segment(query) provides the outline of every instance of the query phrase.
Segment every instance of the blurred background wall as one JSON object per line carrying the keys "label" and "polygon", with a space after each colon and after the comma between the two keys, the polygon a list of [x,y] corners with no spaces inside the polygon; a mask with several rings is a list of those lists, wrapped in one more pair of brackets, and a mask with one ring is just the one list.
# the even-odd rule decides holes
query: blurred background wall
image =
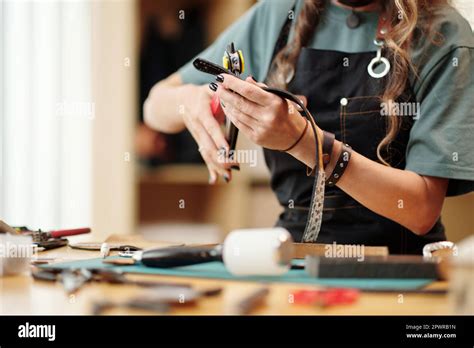
{"label": "blurred background wall", "polygon": [[[113,233],[127,234],[140,233],[151,239],[174,240],[189,242],[216,242],[222,240],[227,233],[234,228],[272,226],[280,210],[269,186],[268,177],[261,151],[244,138],[240,137],[238,147],[257,150],[259,155],[256,168],[244,166],[230,184],[221,183],[209,187],[207,171],[201,160],[194,142],[187,132],[171,136],[154,132],[143,126],[141,106],[152,85],[172,73],[215,39],[217,35],[253,4],[254,0],[121,0],[28,2],[7,0],[0,2],[0,113],[0,218],[12,224],[45,229],[89,225],[93,227],[95,238],[101,240]],[[474,218],[474,194],[446,199],[443,215],[449,239],[455,241],[473,232]],[[453,2],[473,24],[473,2],[468,0]]]}

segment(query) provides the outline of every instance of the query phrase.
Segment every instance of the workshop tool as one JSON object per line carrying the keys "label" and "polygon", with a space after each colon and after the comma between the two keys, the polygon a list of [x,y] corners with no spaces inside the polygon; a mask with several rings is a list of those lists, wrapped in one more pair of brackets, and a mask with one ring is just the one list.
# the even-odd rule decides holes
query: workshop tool
{"label": "workshop tool", "polygon": [[[312,243],[316,242],[321,226],[324,201],[325,181],[325,175],[323,163],[322,148],[322,140],[317,131],[317,126],[310,112],[304,104],[296,95],[284,90],[265,86],[261,87],[263,90],[276,95],[283,99],[288,100],[296,104],[296,108],[302,116],[308,120],[311,126],[314,135],[316,150],[315,152],[316,156],[315,167],[311,169],[307,167],[307,174],[315,176],[310,207],[307,221],[304,233],[303,232],[302,242],[307,243]],[[198,70],[215,76],[221,74],[230,73],[227,69],[218,65],[201,58],[196,58],[193,62],[194,67]]]}
{"label": "workshop tool", "polygon": [[154,281],[140,281],[132,280],[126,277],[123,272],[113,269],[87,269],[83,268],[77,269],[66,269],[50,268],[46,269],[36,268],[32,272],[33,278],[37,280],[52,281],[59,281],[63,286],[66,292],[70,294],[77,292],[84,285],[89,282],[102,282],[114,284],[125,284],[151,288],[160,287],[185,288],[190,288],[191,286],[185,283],[160,282]]}
{"label": "workshop tool", "polygon": [[138,309],[150,311],[163,314],[168,313],[170,309],[170,304],[160,301],[152,301],[144,299],[140,297],[135,298],[121,302],[115,302],[106,300],[93,303],[92,315],[101,315],[104,311],[109,310],[113,308]]}
{"label": "workshop tool", "polygon": [[443,252],[447,252],[447,255],[456,255],[458,254],[458,250],[457,246],[453,242],[447,241],[441,241],[437,242],[431,243],[426,244],[423,248],[423,256],[426,258],[430,258],[435,257],[434,253],[436,252],[441,253],[438,251],[443,250]]}
{"label": "workshop tool", "polygon": [[116,308],[124,308],[139,309],[161,313],[165,313],[169,312],[171,305],[194,305],[199,298],[214,296],[219,294],[222,292],[222,288],[213,288],[201,290],[196,290],[189,287],[166,287],[151,289],[141,293],[133,298],[126,301],[120,302],[109,301],[107,300],[95,302],[93,308],[93,314],[98,315],[109,309]]}
{"label": "workshop tool", "polygon": [[31,235],[34,243],[38,243],[45,242],[49,240],[54,239],[76,235],[86,234],[91,232],[91,228],[84,228],[68,229],[48,231],[42,231],[41,229],[37,230],[32,230],[24,226],[20,227],[15,227],[15,229],[24,235]]}
{"label": "workshop tool", "polygon": [[65,291],[68,295],[76,293],[76,292],[92,279],[93,275],[91,271],[86,269],[79,269],[77,270],[65,270],[61,272],[60,281],[62,284]]}
{"label": "workshop tool", "polygon": [[[224,73],[232,74],[239,78],[244,71],[245,67],[243,54],[241,50],[236,50],[233,42],[227,46],[223,58]],[[226,128],[225,135],[229,145],[229,153],[233,155],[234,149],[235,151],[238,135],[238,128],[231,122],[229,118],[225,118]],[[216,117],[223,113],[218,96],[214,95],[211,101],[210,105],[212,114]]]}
{"label": "workshop tool", "polygon": [[360,296],[360,292],[355,289],[348,289],[332,288],[334,289],[314,290],[298,290],[291,293],[293,300],[293,304],[314,305],[323,307],[327,307],[337,305],[346,305],[351,304],[357,301]]}
{"label": "workshop tool", "polygon": [[311,276],[317,278],[369,278],[414,279],[439,279],[438,266],[439,260],[435,258],[427,259],[417,255],[390,255],[388,256],[377,256],[365,257],[363,261],[355,257],[329,257],[307,256],[305,259],[305,270]]}
{"label": "workshop tool", "polygon": [[258,289],[254,291],[249,295],[245,296],[244,298],[239,300],[234,304],[231,307],[228,311],[228,314],[235,315],[246,315],[251,313],[263,303],[265,299],[268,295],[270,291],[268,287],[264,287]]}
{"label": "workshop tool", "polygon": [[[102,247],[103,243],[80,242],[76,243],[69,243],[69,245],[68,246],[74,249],[86,250],[95,251],[100,251],[101,247]],[[142,248],[136,246],[124,244],[116,243],[108,243],[111,252],[112,251],[133,251],[142,250]]]}
{"label": "workshop tool", "polygon": [[285,273],[289,270],[293,253],[293,241],[291,235],[285,228],[277,227],[278,228],[245,229],[232,231],[222,244],[214,246],[196,247],[177,247],[153,249],[137,252],[133,258],[147,266],[164,268],[184,266],[214,261],[223,261],[228,271],[234,275],[280,275]]}
{"label": "workshop tool", "polygon": [[32,238],[32,243],[38,247],[38,251],[47,250],[61,247],[67,245],[69,241],[65,237],[90,233],[91,229],[89,228],[66,229],[62,230],[44,231],[40,229],[36,230],[32,230],[24,225],[20,227],[13,227],[19,234],[33,237]]}
{"label": "workshop tool", "polygon": [[110,255],[110,253],[111,249],[109,244],[107,243],[102,243],[100,250],[101,257],[104,259],[108,256]]}

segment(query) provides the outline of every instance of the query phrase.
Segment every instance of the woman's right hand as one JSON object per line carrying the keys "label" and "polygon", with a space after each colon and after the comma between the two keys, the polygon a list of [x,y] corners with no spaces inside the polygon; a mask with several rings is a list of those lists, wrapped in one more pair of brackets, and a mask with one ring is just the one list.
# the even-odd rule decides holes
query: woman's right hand
{"label": "woman's right hand", "polygon": [[223,122],[215,118],[211,111],[210,104],[213,93],[206,85],[200,86],[188,85],[189,89],[186,92],[185,100],[187,100],[186,105],[180,112],[183,117],[183,122],[197,143],[199,151],[207,166],[209,171],[209,183],[214,184],[217,180],[218,176],[222,176],[226,182],[231,181],[231,167],[239,167],[238,163],[229,161],[223,154],[228,154],[229,147],[222,130],[219,121]]}

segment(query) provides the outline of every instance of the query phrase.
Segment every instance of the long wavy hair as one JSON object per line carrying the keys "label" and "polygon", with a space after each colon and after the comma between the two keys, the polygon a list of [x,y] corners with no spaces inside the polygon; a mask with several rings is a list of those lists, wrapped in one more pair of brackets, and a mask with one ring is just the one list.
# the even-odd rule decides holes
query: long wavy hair
{"label": "long wavy hair", "polygon": [[[387,84],[381,99],[389,109],[386,135],[377,146],[377,156],[382,163],[389,165],[381,153],[389,153],[389,146],[396,137],[401,127],[401,120],[394,111],[392,102],[402,95],[407,85],[410,73],[417,77],[417,71],[411,61],[409,51],[415,36],[429,39],[434,43],[439,43],[440,39],[439,34],[432,31],[431,25],[436,12],[440,7],[448,5],[448,0],[396,0],[392,1],[379,1],[383,11],[388,14],[391,21],[391,27],[385,38],[385,55],[390,59],[392,67],[387,80]],[[267,81],[271,85],[282,88],[286,88],[288,78],[294,71],[297,60],[302,48],[308,44],[314,33],[325,7],[326,0],[305,0],[296,22],[294,38],[275,55]]]}

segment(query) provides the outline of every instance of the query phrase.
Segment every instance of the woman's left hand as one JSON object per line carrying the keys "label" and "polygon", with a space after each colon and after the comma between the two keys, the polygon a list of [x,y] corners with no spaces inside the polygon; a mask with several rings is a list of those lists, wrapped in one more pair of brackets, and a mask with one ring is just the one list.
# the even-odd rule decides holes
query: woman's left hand
{"label": "woman's left hand", "polygon": [[222,74],[223,82],[217,82],[218,88],[216,92],[220,99],[224,112],[231,122],[253,142],[265,148],[277,150],[283,150],[288,148],[294,144],[301,135],[305,128],[307,121],[298,113],[293,105],[281,98],[260,88],[266,85],[255,82],[252,78],[248,77],[245,81],[228,74]]}

